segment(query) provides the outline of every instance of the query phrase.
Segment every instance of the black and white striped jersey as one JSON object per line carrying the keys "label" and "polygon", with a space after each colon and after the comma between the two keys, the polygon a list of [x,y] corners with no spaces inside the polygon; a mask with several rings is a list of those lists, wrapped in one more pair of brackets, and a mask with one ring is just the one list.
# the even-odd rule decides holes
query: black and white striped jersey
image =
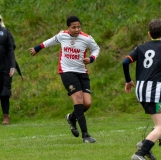
{"label": "black and white striped jersey", "polygon": [[132,62],[136,61],[136,95],[137,97],[140,102],[161,102],[161,41],[159,40],[154,40],[141,45],[140,45],[133,50],[129,55],[128,57],[130,58]]}

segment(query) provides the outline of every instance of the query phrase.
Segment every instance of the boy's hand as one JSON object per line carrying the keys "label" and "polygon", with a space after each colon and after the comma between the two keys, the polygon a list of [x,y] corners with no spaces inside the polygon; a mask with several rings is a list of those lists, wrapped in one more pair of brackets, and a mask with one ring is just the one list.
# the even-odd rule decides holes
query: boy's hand
{"label": "boy's hand", "polygon": [[90,62],[90,58],[86,57],[88,58],[84,58],[83,61],[84,64],[89,64]]}
{"label": "boy's hand", "polygon": [[132,87],[135,87],[134,82],[132,81],[125,84],[125,91],[126,93],[130,93],[132,91]]}
{"label": "boy's hand", "polygon": [[30,52],[32,56],[36,55],[37,53],[34,48],[30,48]]}

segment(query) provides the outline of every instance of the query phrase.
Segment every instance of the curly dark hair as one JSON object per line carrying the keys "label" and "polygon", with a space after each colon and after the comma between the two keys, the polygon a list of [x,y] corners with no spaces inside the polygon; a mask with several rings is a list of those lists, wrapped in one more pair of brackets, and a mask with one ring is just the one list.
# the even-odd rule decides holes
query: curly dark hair
{"label": "curly dark hair", "polygon": [[73,15],[74,16],[70,16],[68,17],[66,22],[68,27],[70,26],[72,22],[80,22],[79,18],[78,17]]}
{"label": "curly dark hair", "polygon": [[157,19],[153,20],[149,23],[149,25],[148,26],[150,34],[153,39],[156,39],[161,37],[161,20]]}

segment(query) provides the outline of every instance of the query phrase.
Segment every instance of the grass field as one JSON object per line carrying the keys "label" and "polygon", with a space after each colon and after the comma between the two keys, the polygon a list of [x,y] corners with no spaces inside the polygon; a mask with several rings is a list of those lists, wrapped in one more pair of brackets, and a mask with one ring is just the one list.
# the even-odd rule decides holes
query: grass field
{"label": "grass field", "polygon": [[[149,41],[147,26],[151,19],[160,18],[160,14],[161,2],[152,0],[123,0],[116,0],[114,1],[108,0],[41,0],[37,1],[33,0],[0,0],[0,10],[5,22],[6,27],[10,29],[15,39],[16,47],[15,53],[17,61],[21,69],[24,80],[22,81],[17,72],[14,76],[12,86],[13,99],[10,111],[11,115],[17,114],[17,118],[23,116],[34,116],[43,118],[47,116],[53,116],[58,118],[64,112],[68,112],[73,104],[67,95],[58,73],[58,60],[60,48],[60,44],[43,50],[40,53],[33,57],[30,55],[29,48],[39,44],[56,34],[61,30],[67,29],[66,24],[66,19],[68,15],[77,15],[81,20],[82,31],[92,36],[101,48],[99,56],[95,62],[87,66],[89,73],[91,82],[92,102],[93,109],[92,112],[92,116],[95,116],[96,114],[103,115],[110,112],[119,112],[134,113],[138,110],[136,98],[134,94],[127,95],[124,91],[124,87],[125,81],[122,68],[122,59],[128,54],[139,44]],[[135,69],[133,68],[134,64],[131,67],[131,77],[135,82]],[[89,56],[91,52],[87,52],[87,56]]]}
{"label": "grass field", "polygon": [[[95,118],[90,118],[88,115],[87,119],[89,132],[93,137],[97,139],[97,142],[93,144],[86,144],[82,142],[81,137],[77,138],[73,137],[70,132],[69,127],[65,119],[58,119],[60,120],[52,119],[40,120],[32,119],[28,120],[24,118],[22,121],[14,121],[14,116],[11,125],[5,126],[0,125],[0,132],[1,152],[0,159],[3,160],[129,160],[132,154],[136,151],[135,144],[142,139],[145,129],[149,123],[149,125],[146,134],[150,131],[153,125],[149,116],[142,113],[139,113],[135,115],[126,114],[122,115],[114,115],[109,117]],[[153,151],[158,158],[160,149],[157,142],[153,150]]]}
{"label": "grass field", "polygon": [[[37,1],[33,0],[0,0],[0,10],[5,22],[6,27],[10,29],[15,39],[16,47],[15,55],[21,69],[24,80],[22,81],[17,72],[13,78],[11,106],[10,112],[12,125],[6,126],[0,125],[0,160],[129,160],[131,156],[136,150],[135,146],[137,142],[141,140],[146,127],[149,124],[146,134],[152,129],[153,125],[149,116],[143,113],[134,93],[127,95],[124,91],[124,86],[125,82],[122,67],[122,59],[128,54],[139,44],[149,41],[147,26],[150,20],[160,18],[161,2],[152,0],[116,0],[114,1],[108,0],[41,0]],[[68,97],[57,72],[58,59],[60,46],[56,46],[43,50],[35,57],[30,56],[29,48],[35,46],[56,34],[61,30],[66,28],[66,17],[72,14],[78,15],[82,22],[82,30],[86,33],[91,34],[100,47],[101,51],[97,61],[92,64],[87,66],[88,68],[91,81],[92,101],[92,108],[87,113],[87,118],[89,133],[98,140],[96,144],[84,144],[80,138],[73,137],[64,118],[73,105],[70,97]],[[153,150],[158,159],[161,148],[156,144]],[[135,80],[135,64],[131,65],[132,79]]]}

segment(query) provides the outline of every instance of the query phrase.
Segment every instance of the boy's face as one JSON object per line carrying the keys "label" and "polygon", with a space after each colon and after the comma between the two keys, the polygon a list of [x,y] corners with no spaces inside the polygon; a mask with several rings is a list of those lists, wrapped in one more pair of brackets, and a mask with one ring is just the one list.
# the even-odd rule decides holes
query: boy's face
{"label": "boy's face", "polygon": [[68,30],[71,36],[76,37],[78,36],[81,30],[81,27],[80,22],[72,22],[70,26],[69,25]]}

